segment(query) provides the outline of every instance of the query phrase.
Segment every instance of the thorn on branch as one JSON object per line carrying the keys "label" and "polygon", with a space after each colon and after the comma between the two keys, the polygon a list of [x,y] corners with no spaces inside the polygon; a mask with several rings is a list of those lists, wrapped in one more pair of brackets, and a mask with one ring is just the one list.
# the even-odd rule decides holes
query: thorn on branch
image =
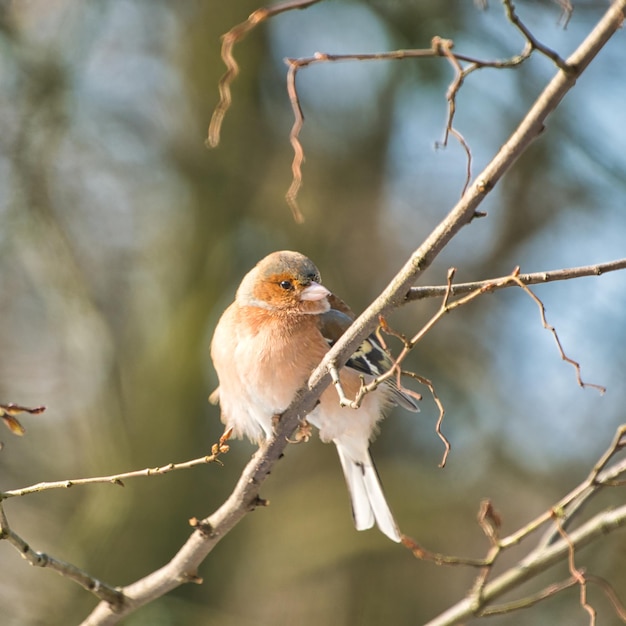
{"label": "thorn on branch", "polygon": [[267,507],[270,505],[270,501],[261,497],[257,495],[254,498],[250,504],[250,510],[253,510],[259,507]]}
{"label": "thorn on branch", "polygon": [[189,525],[196,530],[198,530],[204,536],[208,538],[213,536],[213,526],[205,519],[200,521],[197,517],[193,517],[189,519]]}

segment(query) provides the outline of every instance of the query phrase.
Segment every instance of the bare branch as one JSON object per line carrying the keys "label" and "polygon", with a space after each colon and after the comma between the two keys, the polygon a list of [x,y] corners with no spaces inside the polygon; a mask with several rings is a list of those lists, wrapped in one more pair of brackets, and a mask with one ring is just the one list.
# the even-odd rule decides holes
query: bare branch
{"label": "bare branch", "polygon": [[571,544],[577,551],[595,540],[604,536],[609,532],[626,526],[626,505],[616,509],[602,512],[596,515],[579,528],[569,534],[569,542],[561,539],[550,546],[538,552],[533,552],[489,583],[485,585],[479,597],[473,595],[466,598],[426,624],[426,626],[448,626],[461,623],[474,616],[483,614],[483,607],[493,600],[537,575],[568,556]]}
{"label": "bare branch", "polygon": [[124,487],[124,481],[132,478],[162,475],[175,471],[215,462],[220,463],[219,456],[228,452],[229,447],[226,443],[230,436],[232,430],[228,430],[220,439],[219,443],[213,445],[211,455],[180,463],[170,463],[163,466],[98,477],[72,479],[50,482],[44,482],[18,489],[0,492],[0,502],[6,499],[54,489],[66,489],[74,486],[107,483]]}
{"label": "bare branch", "polygon": [[541,601],[554,596],[561,591],[568,589],[578,584],[575,579],[570,578],[565,581],[559,583],[555,583],[536,593],[521,599],[507,603],[488,607],[481,610],[479,614],[480,617],[486,617],[508,613],[533,606]]}
{"label": "bare branch", "polygon": [[[562,510],[564,518],[569,516],[568,512],[573,505],[575,511],[579,509],[583,501],[588,499],[598,491],[598,487],[604,485],[610,486],[611,481],[626,470],[626,461],[617,464],[612,468],[604,469],[611,459],[626,446],[626,424],[619,427],[610,446],[597,463],[584,481],[563,498],[548,511],[543,513],[521,529],[503,539],[500,544],[505,548],[518,543],[527,535],[535,531],[545,523],[552,519],[552,510]],[[548,540],[544,539],[539,545],[539,548],[552,541],[553,535]]]}
{"label": "bare branch", "polygon": [[[305,160],[303,148],[299,138],[304,121],[304,116],[300,102],[296,85],[296,77],[299,70],[318,63],[357,61],[398,60],[413,58],[447,58],[455,70],[455,76],[447,91],[448,113],[442,146],[446,146],[450,133],[459,141],[467,156],[466,178],[461,194],[464,194],[471,180],[472,155],[468,144],[460,132],[453,127],[453,121],[456,109],[456,95],[460,89],[466,76],[473,71],[482,68],[509,68],[518,66],[532,54],[533,48],[528,42],[521,54],[505,60],[482,60],[468,55],[452,53],[453,41],[436,36],[432,40],[430,49],[407,49],[375,53],[332,54],[317,52],[311,57],[291,58],[284,59],[289,68],[286,81],[288,94],[294,116],[294,121],[289,136],[294,152],[292,164],[292,181],[286,195],[286,199],[296,221],[300,223],[305,219],[297,203],[297,196],[302,183],[302,166]],[[470,63],[466,68],[461,67],[461,62]]]}
{"label": "bare branch", "polygon": [[2,505],[0,503],[0,540],[4,539],[8,541],[31,566],[48,568],[73,581],[92,593],[100,600],[111,606],[113,611],[122,606],[124,599],[123,592],[117,588],[113,588],[73,565],[41,552],[34,551],[29,544],[11,529]]}
{"label": "bare branch", "polygon": [[532,48],[537,50],[553,61],[561,70],[567,72],[571,69],[567,62],[563,59],[554,51],[539,42],[516,14],[512,0],[503,0],[508,19],[522,34]]}
{"label": "bare branch", "polygon": [[[481,616],[507,612],[527,607],[564,589],[577,584],[581,586],[581,604],[591,616],[595,613],[586,600],[586,582],[596,582],[594,577],[588,575],[573,564],[575,551],[602,534],[626,525],[626,506],[622,507],[613,521],[612,511],[603,511],[586,522],[582,527],[571,533],[565,533],[565,521],[570,521],[572,506],[579,510],[579,500],[583,496],[587,499],[604,488],[612,485],[615,478],[626,471],[626,459],[607,468],[610,460],[626,446],[626,424],[619,427],[609,447],[600,458],[586,479],[570,493],[536,519],[508,537],[500,540],[499,533],[501,522],[500,515],[495,511],[491,502],[487,500],[481,503],[478,520],[491,545],[484,559],[465,559],[432,553],[404,535],[403,543],[417,558],[435,561],[439,564],[473,566],[481,570],[468,597],[431,622],[430,626],[442,626],[460,623],[470,616]],[[568,581],[547,587],[538,593],[516,601],[494,607],[488,607],[491,601],[564,558],[568,559],[571,577]],[[522,560],[488,585],[488,578],[498,557],[503,551],[527,538],[540,526],[551,521],[553,525],[547,537],[558,541],[546,541],[546,537],[540,539],[535,548]],[[619,616],[623,614],[623,607],[610,585],[604,586],[599,582]],[[526,574],[525,569],[537,563],[538,569]]]}
{"label": "bare branch", "polygon": [[[589,276],[599,276],[614,271],[626,269],[626,258],[600,264],[541,272],[524,274],[518,276],[519,281],[525,285],[540,284]],[[478,281],[454,284],[451,288],[451,296],[463,295],[479,289],[489,287],[490,291],[511,287],[512,283],[504,281],[502,277]],[[406,302],[435,297],[441,297],[446,293],[447,285],[435,286],[411,287],[405,299]]]}

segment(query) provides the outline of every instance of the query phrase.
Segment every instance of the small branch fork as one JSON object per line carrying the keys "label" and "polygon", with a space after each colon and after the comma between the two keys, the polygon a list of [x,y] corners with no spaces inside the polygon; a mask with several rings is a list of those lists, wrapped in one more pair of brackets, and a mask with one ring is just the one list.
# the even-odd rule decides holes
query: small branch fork
{"label": "small branch fork", "polygon": [[[431,381],[411,372],[402,370],[401,365],[408,355],[430,330],[448,313],[455,309],[465,305],[480,296],[505,287],[516,286],[524,290],[538,306],[543,327],[551,332],[557,345],[561,359],[572,365],[575,370],[578,386],[593,388],[604,394],[606,390],[604,386],[583,381],[581,375],[581,367],[579,363],[566,355],[555,328],[547,322],[545,308],[541,300],[526,285],[553,280],[562,280],[576,276],[596,275],[626,267],[626,259],[601,265],[532,274],[521,275],[518,267],[509,275],[495,279],[462,285],[454,286],[452,281],[456,271],[453,267],[448,272],[446,287],[412,288],[405,301],[417,299],[416,293],[423,297],[440,295],[443,290],[442,303],[437,311],[431,318],[413,337],[409,338],[393,330],[383,317],[379,318],[379,328],[377,332],[382,345],[386,347],[381,332],[398,338],[405,345],[388,370],[367,383],[361,378],[361,386],[353,399],[347,397],[341,383],[337,363],[332,361],[328,364],[328,371],[338,394],[340,406],[359,409],[365,395],[377,389],[380,384],[394,378],[398,387],[405,392],[411,392],[402,386],[400,379],[401,375],[410,376],[428,387],[439,409],[436,431],[446,448],[439,467],[444,467],[450,450],[450,444],[441,430],[441,425],[445,411]],[[449,301],[453,293],[465,294],[454,301]]]}
{"label": "small branch fork", "polygon": [[26,407],[13,403],[6,404],[0,404],[0,417],[10,431],[15,435],[22,436],[26,431],[16,416],[22,413],[35,414],[39,414],[45,411],[46,407],[44,406],[40,406],[32,408]]}
{"label": "small branch fork", "polygon": [[[626,506],[598,513],[574,531],[566,532],[565,525],[570,523],[586,502],[606,488],[626,485],[626,458],[610,464],[616,455],[626,449],[626,424],[619,427],[610,445],[583,482],[549,509],[514,533],[504,538],[500,537],[501,517],[495,510],[491,501],[485,500],[481,504],[477,519],[489,542],[489,549],[484,559],[466,559],[429,552],[407,535],[403,535],[402,542],[417,558],[433,561],[438,564],[471,566],[480,569],[469,596],[430,622],[426,626],[447,626],[464,622],[469,618],[501,614],[528,607],[576,585],[580,587],[580,604],[589,616],[591,626],[595,623],[595,610],[587,600],[587,587],[589,583],[596,585],[604,592],[620,619],[626,621],[626,609],[610,584],[601,578],[588,574],[575,564],[576,549],[581,548],[596,537],[626,525]],[[570,576],[567,580],[549,585],[538,592],[521,599],[499,605],[488,605],[498,597],[559,561],[567,557]],[[539,541],[534,549],[515,565],[488,583],[489,577],[500,554],[507,549],[522,542],[541,527],[552,522],[547,532]]]}
{"label": "small branch fork", "polygon": [[[42,552],[34,551],[28,543],[11,529],[3,505],[3,501],[12,497],[24,496],[38,492],[87,484],[108,483],[123,486],[126,479],[166,474],[172,471],[189,468],[209,463],[221,463],[218,457],[229,451],[228,440],[232,431],[228,430],[221,437],[218,443],[213,445],[211,455],[185,462],[123,473],[109,476],[39,483],[25,488],[0,492],[0,540],[6,540],[33,566],[48,568],[73,581],[92,593],[100,600],[106,602],[115,613],[124,606],[126,599],[121,589],[112,587],[73,565]],[[23,407],[18,407],[29,412],[34,412]]]}
{"label": "small branch fork", "polygon": [[[456,98],[467,76],[477,70],[487,68],[512,68],[520,65],[536,51],[544,55],[565,73],[573,71],[565,59],[536,39],[517,14],[512,0],[503,0],[507,19],[523,36],[526,43],[521,53],[504,60],[483,60],[470,56],[453,52],[454,41],[437,36],[433,37],[430,48],[399,50],[376,53],[331,54],[318,52],[309,57],[285,59],[288,69],[286,80],[287,91],[292,108],[294,120],[289,137],[294,153],[292,164],[292,180],[285,197],[296,223],[303,223],[304,217],[296,200],[302,184],[302,166],[305,159],[304,150],[299,138],[304,122],[304,118],[295,79],[299,70],[318,63],[357,61],[398,60],[413,58],[446,58],[453,68],[454,76],[446,92],[448,111],[443,140],[435,145],[447,147],[450,134],[458,141],[466,155],[466,174],[461,193],[462,197],[470,185],[472,173],[472,153],[469,145],[463,136],[453,125],[456,109]],[[206,143],[210,147],[216,147],[219,143],[222,122],[232,102],[231,85],[240,71],[232,53],[235,44],[242,40],[257,25],[269,18],[289,10],[305,9],[321,0],[301,0],[280,3],[271,7],[261,8],[251,14],[247,20],[235,26],[222,37],[222,58],[227,68],[219,83],[220,99],[212,115]]]}

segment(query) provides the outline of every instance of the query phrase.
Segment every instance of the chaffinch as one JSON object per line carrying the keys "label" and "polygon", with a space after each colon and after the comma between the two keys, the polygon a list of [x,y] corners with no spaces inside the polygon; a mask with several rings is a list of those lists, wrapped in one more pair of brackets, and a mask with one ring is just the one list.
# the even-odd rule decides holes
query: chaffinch
{"label": "chaffinch", "polygon": [[[220,403],[222,420],[236,437],[246,436],[257,443],[273,435],[273,417],[285,410],[329,349],[352,322],[353,316],[349,308],[321,284],[320,273],[311,260],[298,252],[280,251],[266,256],[244,277],[237,291],[235,300],[225,311],[217,324],[211,346],[211,354],[219,380],[219,386],[212,398]],[[356,530],[370,529],[375,522],[383,533],[396,542],[400,542],[400,534],[385,498],[369,450],[369,442],[386,411],[392,404],[399,404],[412,411],[418,411],[417,402],[389,380],[364,397],[359,409],[340,406],[336,390],[331,386],[322,393],[319,403],[306,419],[318,429],[321,440],[335,443],[350,494]],[[353,397],[359,391],[362,375],[368,382],[391,367],[390,358],[372,334],[352,356],[340,373],[340,380],[347,395]]]}

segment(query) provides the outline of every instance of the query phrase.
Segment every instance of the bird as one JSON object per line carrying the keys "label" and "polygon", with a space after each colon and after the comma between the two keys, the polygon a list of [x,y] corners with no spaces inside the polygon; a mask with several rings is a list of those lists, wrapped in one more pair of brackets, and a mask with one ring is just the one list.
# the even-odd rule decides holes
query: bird
{"label": "bird", "polygon": [[[242,279],[233,302],[224,312],[216,325],[211,343],[211,356],[220,384],[211,397],[212,401],[220,405],[222,421],[235,438],[245,437],[258,444],[272,437],[275,417],[284,411],[307,382],[312,372],[332,346],[352,323],[355,316],[347,305],[322,284],[319,270],[309,258],[299,252],[285,250],[274,252],[263,258]],[[392,405],[397,404],[411,411],[419,411],[416,400],[390,378],[365,396],[357,409],[340,405],[336,389],[329,385],[321,395],[318,403],[306,420],[318,429],[321,441],[335,443],[347,485],[356,529],[365,530],[377,525],[381,532],[395,542],[401,542],[401,534],[385,498],[377,472],[369,451],[370,441],[377,431],[377,425]],[[347,396],[354,397],[362,385],[393,366],[389,355],[372,333],[359,347],[339,372],[340,383]]]}

